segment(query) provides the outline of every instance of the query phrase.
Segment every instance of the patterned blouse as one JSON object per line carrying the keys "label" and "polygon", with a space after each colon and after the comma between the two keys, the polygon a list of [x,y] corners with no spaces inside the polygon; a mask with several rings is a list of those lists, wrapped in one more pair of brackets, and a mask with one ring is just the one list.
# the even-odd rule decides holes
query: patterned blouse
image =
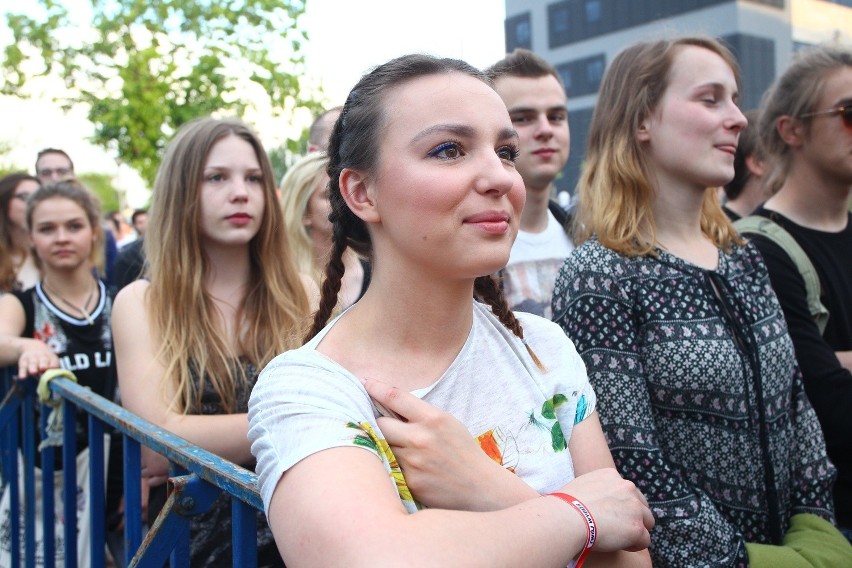
{"label": "patterned blouse", "polygon": [[648,499],[657,521],[650,549],[655,566],[737,566],[749,564],[744,542],[780,544],[794,513],[813,513],[832,520],[831,486],[836,472],[826,456],[822,432],[805,393],[785,321],[758,252],[750,245],[719,253],[718,269],[704,270],[660,249],[656,257],[625,258],[592,239],[573,252],[559,273],[553,299],[554,319],[574,342],[586,364],[591,383],[597,392],[600,418],[617,467],[625,478],[633,480]]}

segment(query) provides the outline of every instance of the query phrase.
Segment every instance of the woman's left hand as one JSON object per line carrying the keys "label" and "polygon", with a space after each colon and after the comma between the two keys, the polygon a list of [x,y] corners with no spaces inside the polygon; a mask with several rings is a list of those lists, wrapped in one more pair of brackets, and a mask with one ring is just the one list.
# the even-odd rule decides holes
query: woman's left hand
{"label": "woman's left hand", "polygon": [[400,464],[408,486],[417,501],[428,507],[456,510],[481,511],[499,510],[540,495],[518,477],[490,458],[462,423],[449,414],[439,410],[409,393],[372,379],[362,381],[372,399],[400,417],[379,417],[376,421]]}
{"label": "woman's left hand", "polygon": [[150,487],[158,486],[166,482],[169,476],[169,462],[167,458],[148,448],[142,447],[142,460],[141,475],[142,479]]}

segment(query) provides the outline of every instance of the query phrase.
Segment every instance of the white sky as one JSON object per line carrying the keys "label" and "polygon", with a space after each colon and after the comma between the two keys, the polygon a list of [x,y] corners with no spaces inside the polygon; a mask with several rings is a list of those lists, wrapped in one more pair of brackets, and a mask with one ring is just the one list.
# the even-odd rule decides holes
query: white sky
{"label": "white sky", "polygon": [[[310,84],[322,83],[329,107],[342,104],[349,90],[365,71],[398,55],[413,52],[421,52],[464,59],[475,66],[484,68],[502,57],[505,48],[504,31],[505,6],[503,0],[465,0],[449,3],[436,3],[413,0],[309,0],[306,13],[299,22],[309,32],[309,41],[305,48],[308,80]],[[52,84],[48,83],[38,89],[44,94],[33,100],[23,101],[10,97],[0,97],[0,112],[4,125],[0,135],[0,143],[12,145],[4,165],[32,171],[36,152],[47,146],[63,148],[73,157],[78,173],[92,172],[108,173],[116,176],[116,186],[127,191],[128,206],[133,207],[144,202],[147,196],[141,181],[128,167],[119,168],[114,158],[85,140],[94,131],[81,108],[65,114],[50,99]],[[260,134],[268,148],[280,145],[288,125],[276,125],[259,117],[257,124],[270,124],[271,128],[262,128]],[[85,0],[66,0],[66,4],[86,11]],[[0,49],[9,39],[8,34],[0,28]],[[1,9],[0,15],[4,28],[7,9]],[[303,117],[308,124],[310,117]]]}
{"label": "white sky", "polygon": [[349,90],[363,73],[395,56],[411,52],[425,52],[435,55],[461,58],[478,67],[486,67],[501,58],[505,49],[504,30],[505,8],[503,0],[462,0],[454,2],[425,2],[414,0],[309,0],[304,22],[312,40],[306,53],[310,70],[322,76],[333,105],[342,104]]}

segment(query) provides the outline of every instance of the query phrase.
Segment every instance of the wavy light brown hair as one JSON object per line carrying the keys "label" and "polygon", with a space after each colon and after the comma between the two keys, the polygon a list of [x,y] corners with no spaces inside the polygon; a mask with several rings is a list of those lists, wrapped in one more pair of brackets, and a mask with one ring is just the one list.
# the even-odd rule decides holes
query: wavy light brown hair
{"label": "wavy light brown hair", "polygon": [[[247,380],[241,365],[234,364],[238,358],[261,368],[276,355],[295,346],[309,312],[308,299],[286,243],[282,213],[278,206],[273,172],[268,158],[257,136],[243,123],[234,119],[201,118],[185,124],[170,143],[158,172],[152,199],[148,229],[144,242],[150,286],[147,292],[147,306],[155,335],[161,342],[159,355],[176,393],[172,406],[184,413],[200,406],[204,383],[196,377],[209,381],[225,408],[234,413],[236,404],[236,385]],[[237,136],[252,145],[262,171],[265,205],[259,231],[249,243],[250,265],[250,286],[241,305],[237,307],[237,318],[240,324],[236,348],[229,345],[221,328],[212,297],[204,287],[203,280],[209,263],[202,244],[200,225],[200,191],[205,163],[212,147],[219,141],[230,136]]]}
{"label": "wavy light brown hair", "polygon": [[[27,201],[26,216],[27,225],[32,233],[32,220],[35,209],[42,203],[50,199],[66,199],[78,205],[84,212],[92,231],[93,240],[88,259],[92,267],[102,271],[104,264],[104,232],[100,222],[101,209],[98,197],[84,185],[75,179],[70,179],[47,184],[41,187],[32,194]],[[33,259],[38,269],[43,269],[43,263],[39,256],[32,250]]]}
{"label": "wavy light brown hair", "polygon": [[[719,55],[731,68],[739,86],[740,82],[739,67],[730,50],[713,38],[701,36],[689,36],[672,39],[641,42],[625,49],[617,55],[604,76],[590,126],[586,159],[578,185],[579,201],[575,240],[579,244],[595,234],[603,245],[625,256],[631,257],[655,254],[656,227],[651,208],[654,192],[649,175],[645,150],[636,135],[642,122],[654,112],[669,85],[669,75],[676,53],[686,46],[701,47]],[[701,229],[716,246],[724,250],[743,242],[721,208],[714,188],[707,188],[701,212]]]}

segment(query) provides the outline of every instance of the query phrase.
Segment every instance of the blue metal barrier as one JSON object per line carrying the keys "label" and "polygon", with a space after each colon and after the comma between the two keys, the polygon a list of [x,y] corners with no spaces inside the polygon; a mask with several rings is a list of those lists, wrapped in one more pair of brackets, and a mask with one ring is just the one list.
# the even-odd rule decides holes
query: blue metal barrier
{"label": "blue metal barrier", "polygon": [[[134,414],[68,379],[58,378],[50,382],[50,392],[62,399],[63,443],[63,487],[76,487],[76,417],[78,410],[87,413],[89,430],[89,491],[92,514],[90,540],[91,565],[105,566],[104,429],[108,425],[124,438],[124,502],[125,510],[124,547],[127,565],[132,568],[163,567],[168,560],[173,568],[189,566],[189,522],[191,517],[206,512],[222,491],[231,496],[233,566],[251,568],[257,565],[257,524],[255,511],[262,510],[262,502],[257,490],[256,475],[140,418]],[[3,485],[11,491],[11,514],[9,521],[13,565],[20,566],[20,559],[27,568],[36,566],[35,519],[35,431],[36,379],[14,380],[7,368],[3,380],[4,403],[0,407],[0,469]],[[165,505],[143,540],[141,516],[141,444],[166,457],[171,463],[169,495]],[[54,511],[53,448],[46,448],[41,453],[43,496],[42,505],[45,511]],[[77,515],[67,515],[61,544],[67,568],[77,566]],[[44,515],[42,558],[46,567],[54,566],[56,539],[53,515]],[[23,464],[24,545],[22,557],[18,471],[19,446]],[[63,497],[64,511],[76,511],[76,491],[65,491]],[[42,428],[50,408],[42,405]]]}

